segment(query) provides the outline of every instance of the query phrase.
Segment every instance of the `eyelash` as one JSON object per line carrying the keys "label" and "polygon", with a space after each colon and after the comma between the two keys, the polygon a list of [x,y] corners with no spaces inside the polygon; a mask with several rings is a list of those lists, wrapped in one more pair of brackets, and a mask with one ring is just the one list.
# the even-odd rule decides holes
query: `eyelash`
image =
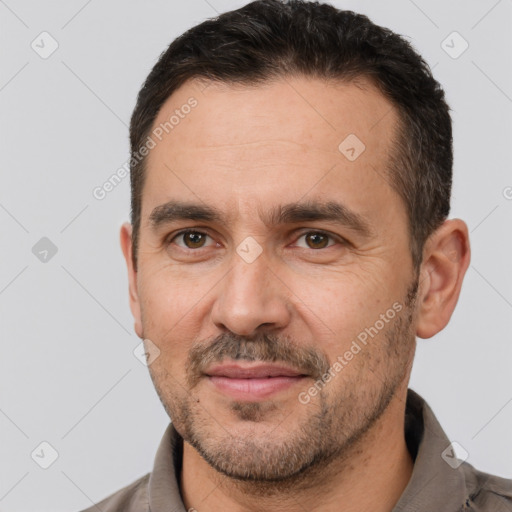
{"label": "eyelash", "polygon": [[[341,237],[333,235],[328,232],[321,230],[309,230],[302,232],[299,236],[299,238],[309,234],[319,234],[327,237],[343,245],[347,245],[350,243]],[[169,245],[177,238],[181,236],[186,234],[191,233],[209,236],[211,239],[212,237],[206,232],[202,231],[198,229],[187,228],[180,231],[176,233],[170,235],[166,240],[166,244]],[[202,249],[207,249],[207,247],[201,247],[197,249],[185,248],[178,246],[181,249],[185,251],[198,252]],[[313,251],[317,252],[323,249],[327,249],[333,246],[331,245],[321,249],[310,249]]]}

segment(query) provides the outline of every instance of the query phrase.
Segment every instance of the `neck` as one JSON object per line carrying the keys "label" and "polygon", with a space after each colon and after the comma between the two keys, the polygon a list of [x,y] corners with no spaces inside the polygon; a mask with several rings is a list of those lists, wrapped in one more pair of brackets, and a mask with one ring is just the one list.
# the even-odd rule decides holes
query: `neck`
{"label": "neck", "polygon": [[308,511],[337,512],[341,509],[345,512],[368,510],[375,512],[390,512],[399,499],[409,481],[414,465],[407,448],[404,433],[404,425],[406,390],[393,399],[384,413],[360,441],[342,458],[333,461],[321,468],[314,468],[314,473],[304,475],[290,483],[263,485],[258,482],[240,482],[220,474],[210,466],[204,460],[192,446],[184,441],[182,470],[180,486],[186,510],[197,510],[201,512],[212,512],[220,510],[227,512],[250,512],[268,509],[277,512],[299,512]]}

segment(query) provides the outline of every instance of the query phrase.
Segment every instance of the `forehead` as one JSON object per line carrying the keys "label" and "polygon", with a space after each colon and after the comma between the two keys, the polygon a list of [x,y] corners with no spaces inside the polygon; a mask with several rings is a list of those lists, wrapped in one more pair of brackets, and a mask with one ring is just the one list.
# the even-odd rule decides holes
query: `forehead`
{"label": "forehead", "polygon": [[213,205],[240,214],[244,205],[246,214],[255,215],[271,204],[296,201],[302,198],[342,199],[361,213],[376,203],[376,195],[383,202],[396,201],[397,197],[389,185],[386,168],[389,157],[389,150],[397,120],[396,112],[388,100],[368,81],[360,80],[356,83],[331,82],[303,77],[288,77],[255,86],[233,85],[192,81],[186,83],[171,95],[161,109],[154,124],[151,136],[155,144],[148,155],[146,177],[143,194],[142,219],[147,219],[154,208],[172,199],[181,199]]}

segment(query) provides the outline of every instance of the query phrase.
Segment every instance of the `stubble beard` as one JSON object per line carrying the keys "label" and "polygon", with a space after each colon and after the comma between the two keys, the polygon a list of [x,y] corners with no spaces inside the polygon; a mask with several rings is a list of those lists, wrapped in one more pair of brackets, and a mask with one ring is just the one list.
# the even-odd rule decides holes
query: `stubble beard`
{"label": "stubble beard", "polygon": [[[360,450],[366,436],[385,411],[410,373],[415,346],[415,335],[412,329],[414,308],[418,284],[417,278],[410,288],[403,309],[379,336],[372,340],[349,364],[358,366],[348,382],[344,377],[346,368],[333,378],[317,396],[317,400],[300,406],[307,408],[305,418],[288,431],[288,436],[278,435],[280,422],[271,423],[273,418],[280,416],[280,412],[273,402],[230,402],[231,415],[244,424],[241,433],[231,432],[217,421],[211,407],[202,404],[193,392],[198,380],[188,377],[189,388],[173,385],[173,380],[164,369],[157,371],[150,369],[152,379],[158,394],[177,431],[203,458],[210,466],[244,488],[248,487],[263,494],[271,494],[299,485],[303,488],[316,485],[322,479],[331,464],[342,465]],[[262,344],[239,342],[235,359],[256,360],[271,360],[270,353],[274,347],[284,346],[274,342]],[[297,363],[291,351],[285,354],[275,354],[274,360]],[[325,370],[326,360],[320,356],[311,364],[316,364],[321,376]],[[228,343],[221,348],[230,355],[232,345]],[[302,362],[311,355],[304,352]],[[205,351],[201,360],[206,365]],[[216,355],[209,352],[210,360]],[[285,413],[282,423],[288,418]],[[383,344],[378,348],[372,344]]]}

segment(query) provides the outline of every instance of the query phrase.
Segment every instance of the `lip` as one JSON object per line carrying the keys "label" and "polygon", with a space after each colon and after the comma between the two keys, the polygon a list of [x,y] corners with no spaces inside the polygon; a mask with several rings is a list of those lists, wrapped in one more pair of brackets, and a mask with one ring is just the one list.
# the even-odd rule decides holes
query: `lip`
{"label": "lip", "polygon": [[252,365],[231,363],[226,363],[213,366],[204,373],[208,379],[217,390],[235,399],[246,401],[256,401],[264,399],[290,388],[308,376],[299,371],[282,365],[257,363]]}
{"label": "lip", "polygon": [[258,379],[272,377],[293,377],[304,376],[304,374],[297,370],[282,365],[257,363],[253,364],[224,363],[212,366],[212,367],[204,373],[209,376],[216,376],[237,379]]}

